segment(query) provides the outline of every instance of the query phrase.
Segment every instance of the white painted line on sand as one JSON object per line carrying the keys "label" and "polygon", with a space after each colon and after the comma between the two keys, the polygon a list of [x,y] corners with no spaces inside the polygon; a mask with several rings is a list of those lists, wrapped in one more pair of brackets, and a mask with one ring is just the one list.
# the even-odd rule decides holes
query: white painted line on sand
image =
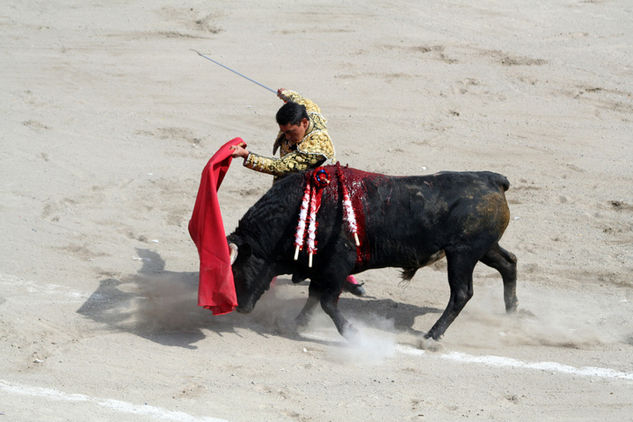
{"label": "white painted line on sand", "polygon": [[0,274],[0,285],[8,289],[14,289],[18,293],[15,293],[11,290],[11,297],[16,295],[21,296],[27,296],[29,301],[38,301],[38,299],[34,298],[34,294],[41,293],[44,301],[50,303],[53,294],[58,302],[60,298],[67,298],[71,302],[77,302],[87,299],[89,295],[62,285],[25,279],[14,275],[6,274]]}
{"label": "white painted line on sand", "polygon": [[44,399],[67,402],[84,402],[100,406],[118,412],[150,417],[156,420],[157,419],[181,422],[228,422],[222,419],[207,417],[196,417],[180,411],[172,411],[158,407],[145,405],[139,405],[122,401],[110,399],[104,399],[92,397],[82,394],[77,394],[67,393],[53,389],[22,385],[8,382],[4,380],[0,380],[0,390],[9,393],[44,398]]}
{"label": "white painted line on sand", "polygon": [[[592,367],[580,367],[580,368],[554,362],[526,362],[508,357],[487,355],[481,356],[471,355],[460,352],[452,352],[444,354],[428,354],[429,357],[436,357],[442,359],[466,363],[474,363],[497,367],[503,367],[535,370],[561,373],[580,376],[605,378],[616,379],[633,380],[633,373],[623,372],[608,368]],[[395,346],[398,352],[414,356],[421,356],[426,354],[425,350],[416,349],[410,346],[399,345]]]}

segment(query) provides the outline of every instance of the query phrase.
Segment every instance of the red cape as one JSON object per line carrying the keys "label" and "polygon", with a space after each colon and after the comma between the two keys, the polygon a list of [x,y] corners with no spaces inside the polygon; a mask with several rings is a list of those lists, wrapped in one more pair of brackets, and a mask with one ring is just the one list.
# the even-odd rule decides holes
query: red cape
{"label": "red cape", "polygon": [[198,250],[200,261],[198,300],[198,305],[210,310],[215,315],[230,313],[237,305],[237,301],[232,271],[230,261],[230,252],[227,242],[220,209],[217,197],[217,192],[231,163],[232,159],[230,147],[244,142],[241,138],[235,138],[225,144],[216,152],[203,169],[199,188],[195,204],[188,228],[190,235]]}

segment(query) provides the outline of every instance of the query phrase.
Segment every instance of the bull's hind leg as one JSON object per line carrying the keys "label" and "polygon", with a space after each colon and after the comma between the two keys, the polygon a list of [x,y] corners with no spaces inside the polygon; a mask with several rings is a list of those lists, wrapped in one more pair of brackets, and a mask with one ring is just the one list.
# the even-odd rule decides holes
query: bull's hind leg
{"label": "bull's hind leg", "polygon": [[425,337],[437,340],[441,337],[463,308],[473,295],[473,272],[477,259],[473,257],[472,251],[466,251],[452,252],[446,251],[448,274],[448,278],[450,289],[450,298],[446,309]]}
{"label": "bull's hind leg", "polygon": [[516,274],[517,260],[514,254],[500,247],[496,242],[491,249],[480,259],[481,262],[497,270],[502,276],[504,287],[504,300],[507,313],[516,311],[518,303],[516,292]]}

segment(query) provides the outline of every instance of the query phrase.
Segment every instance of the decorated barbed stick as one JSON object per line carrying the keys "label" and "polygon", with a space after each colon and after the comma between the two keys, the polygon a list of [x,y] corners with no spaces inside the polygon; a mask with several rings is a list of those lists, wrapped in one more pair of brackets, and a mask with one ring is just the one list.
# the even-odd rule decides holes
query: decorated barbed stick
{"label": "decorated barbed stick", "polygon": [[316,253],[317,249],[315,240],[317,227],[317,214],[320,208],[323,191],[322,189],[330,183],[330,175],[324,167],[319,167],[312,172],[308,181],[312,183],[312,194],[310,212],[310,223],[308,233],[309,266],[310,268],[312,265],[312,258]]}
{"label": "decorated barbed stick", "polygon": [[310,205],[309,224],[307,236],[307,245],[309,256],[308,267],[312,268],[312,260],[313,256],[316,252],[315,237],[316,239],[316,217],[318,209],[317,202],[317,193],[316,188],[312,185],[311,192]]}
{"label": "decorated barbed stick", "polygon": [[300,210],[299,217],[296,234],[295,235],[295,246],[294,261],[298,260],[299,251],[303,248],[304,240],[305,236],[306,220],[308,214],[308,210],[310,202],[310,184],[307,180],[306,184]]}
{"label": "decorated barbed stick", "polygon": [[330,183],[330,176],[326,169],[320,167],[309,173],[305,181],[304,194],[302,200],[297,228],[295,235],[295,246],[294,261],[298,260],[299,253],[303,248],[304,243],[306,236],[305,232],[306,228],[306,223],[308,224],[307,239],[307,246],[309,254],[309,267],[312,267],[312,260],[317,251],[316,244],[317,218],[317,214],[321,205],[322,189]]}
{"label": "decorated barbed stick", "polygon": [[343,204],[345,212],[345,218],[349,228],[354,238],[356,246],[359,247],[360,243],[357,232],[358,232],[358,228],[351,200],[346,185],[346,181],[342,171],[339,164],[337,171],[339,177],[339,181],[341,185],[343,194]]}

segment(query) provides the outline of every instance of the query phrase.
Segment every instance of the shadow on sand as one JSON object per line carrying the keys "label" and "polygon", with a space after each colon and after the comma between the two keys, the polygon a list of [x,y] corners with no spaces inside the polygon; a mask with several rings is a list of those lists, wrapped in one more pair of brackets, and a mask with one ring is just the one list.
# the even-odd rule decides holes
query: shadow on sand
{"label": "shadow on sand", "polygon": [[[204,330],[210,330],[221,336],[226,333],[239,335],[239,328],[253,331],[263,336],[280,336],[297,340],[331,344],[332,342],[311,339],[301,336],[294,327],[294,319],[304,305],[307,295],[307,285],[292,286],[290,279],[279,278],[274,287],[262,297],[251,314],[241,314],[234,312],[225,315],[215,316],[197,305],[198,272],[173,272],[165,270],[165,262],[158,253],[145,249],[136,249],[143,265],[137,273],[120,279],[110,278],[101,280],[97,289],[76,312],[111,329],[125,331],[163,345],[195,349],[195,343],[205,338]],[[356,320],[369,320],[377,318],[392,321],[392,325],[396,330],[422,334],[412,328],[416,317],[429,313],[439,313],[439,309],[406,304],[387,299],[345,297],[344,293],[338,303],[345,315]]]}

